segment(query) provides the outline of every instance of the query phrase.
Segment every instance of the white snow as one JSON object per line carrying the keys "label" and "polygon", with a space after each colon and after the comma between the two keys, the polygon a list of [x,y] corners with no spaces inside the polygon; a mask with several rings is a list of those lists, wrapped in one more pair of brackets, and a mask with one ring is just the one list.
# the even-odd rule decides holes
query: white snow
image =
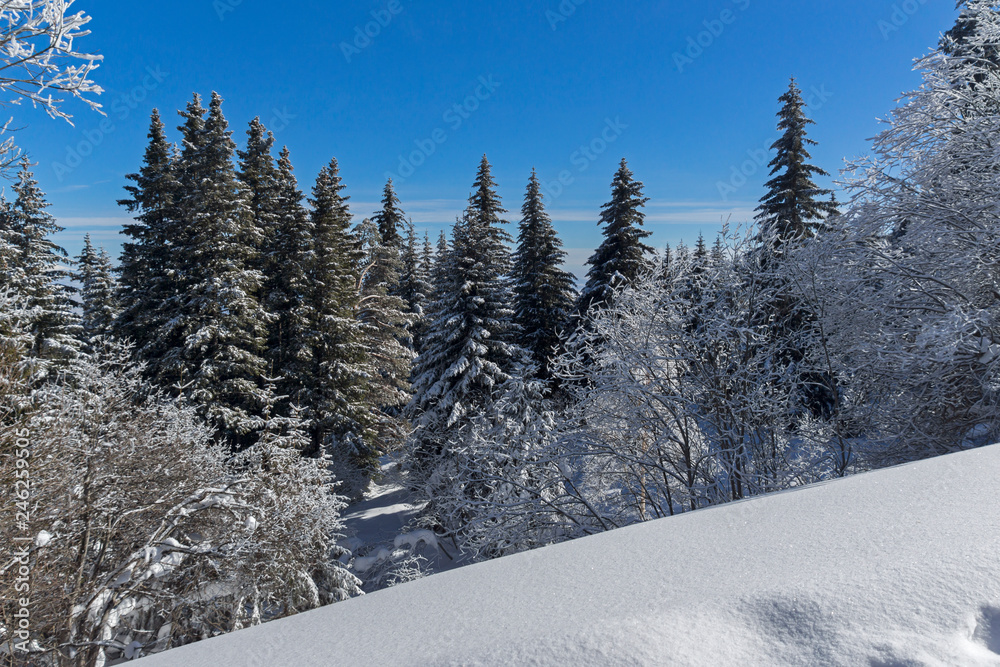
{"label": "white snow", "polygon": [[540,550],[442,573],[349,601],[146,658],[143,667],[240,665],[250,667],[345,665],[536,664],[599,665],[949,665],[974,667],[1000,664],[1000,446],[995,446],[643,524]]}

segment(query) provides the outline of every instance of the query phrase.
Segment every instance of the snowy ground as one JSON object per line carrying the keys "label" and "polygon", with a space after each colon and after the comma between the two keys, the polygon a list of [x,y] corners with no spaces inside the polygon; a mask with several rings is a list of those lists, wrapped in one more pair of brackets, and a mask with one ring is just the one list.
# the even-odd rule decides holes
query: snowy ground
{"label": "snowy ground", "polygon": [[413,556],[420,557],[420,568],[423,573],[434,573],[446,571],[464,564],[458,557],[456,548],[448,544],[438,544],[434,534],[415,525],[421,508],[408,490],[405,477],[400,473],[396,462],[387,456],[382,463],[382,478],[380,482],[372,484],[363,501],[349,507],[343,515],[345,539],[341,541],[355,556],[350,566],[357,576],[366,582],[365,590],[373,590],[377,583],[376,579],[397,577],[414,565]]}
{"label": "snowy ground", "polygon": [[[621,665],[625,664],[732,665],[1000,666],[1000,446],[995,446],[636,526],[524,554],[454,570],[352,600],[144,659],[143,666],[180,665],[187,667],[363,665],[522,664]],[[360,511],[374,519],[374,507]]]}

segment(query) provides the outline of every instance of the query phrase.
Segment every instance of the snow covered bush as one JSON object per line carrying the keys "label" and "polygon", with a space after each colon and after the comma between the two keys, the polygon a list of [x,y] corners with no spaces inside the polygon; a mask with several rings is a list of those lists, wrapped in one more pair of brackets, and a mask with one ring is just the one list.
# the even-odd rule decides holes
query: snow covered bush
{"label": "snow covered bush", "polygon": [[498,397],[487,409],[462,428],[454,430],[446,445],[446,453],[431,472],[423,489],[428,502],[422,519],[424,524],[443,532],[473,559],[496,558],[585,534],[576,524],[575,511],[562,506],[565,496],[563,489],[565,483],[555,456],[556,417],[547,398],[544,381],[526,380],[519,373],[505,382],[498,390]]}
{"label": "snow covered bush", "polygon": [[[27,547],[27,553],[6,552],[0,567],[4,583],[3,624],[9,629],[15,608],[12,573],[23,564],[30,568],[31,626],[30,661],[42,665],[103,665],[109,659],[154,652],[358,594],[359,582],[336,563],[341,499],[332,492],[324,460],[303,458],[295,448],[303,439],[300,422],[271,423],[261,441],[232,461],[228,451],[212,444],[210,431],[192,408],[150,392],[127,348],[107,342],[92,355],[75,361],[64,378],[34,391],[31,412],[19,420],[0,423],[0,478],[16,476],[16,449],[28,450],[26,519],[13,514],[13,487],[5,486],[5,512],[0,523],[1,544]],[[7,631],[2,639],[9,652],[20,639]],[[13,409],[8,395],[3,395],[5,414]]]}
{"label": "snow covered bush", "polygon": [[774,362],[792,341],[776,335],[773,326],[757,317],[761,304],[776,299],[776,289],[756,263],[747,238],[735,239],[728,253],[679,255],[668,266],[658,265],[632,285],[616,292],[613,304],[596,315],[589,331],[578,332],[573,345],[555,366],[573,400],[564,424],[565,460],[579,478],[574,488],[603,514],[603,520],[617,526],[665,516],[814,481],[831,474],[830,456],[823,444],[812,441],[803,420],[792,418],[797,413],[795,386],[803,364],[791,367]]}
{"label": "snow covered bush", "polygon": [[825,328],[825,352],[847,382],[844,388],[851,395],[843,416],[864,439],[858,441],[862,466],[875,467],[944,453],[992,441],[999,434],[997,389],[1000,370],[1000,286],[997,269],[1000,264],[1000,163],[1000,68],[990,57],[1000,40],[1000,16],[989,2],[970,2],[965,10],[971,30],[961,43],[917,61],[925,82],[918,90],[909,93],[886,121],[888,126],[874,141],[872,157],[852,163],[847,185],[854,198],[844,217],[800,252],[795,279]]}

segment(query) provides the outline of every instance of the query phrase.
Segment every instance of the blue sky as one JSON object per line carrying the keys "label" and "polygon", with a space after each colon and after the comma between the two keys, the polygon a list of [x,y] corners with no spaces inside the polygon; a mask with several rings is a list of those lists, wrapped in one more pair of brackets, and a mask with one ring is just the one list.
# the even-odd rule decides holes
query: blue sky
{"label": "blue sky", "polygon": [[[847,157],[865,154],[879,124],[901,93],[920,84],[911,62],[931,48],[957,15],[951,0],[848,0],[812,3],[789,0],[710,0],[698,2],[563,0],[454,1],[362,0],[353,3],[306,0],[172,0],[167,3],[77,0],[72,9],[90,13],[92,34],[76,45],[106,57],[95,77],[104,88],[106,119],[74,103],[75,127],[26,107],[9,108],[56,217],[67,230],[57,239],[75,256],[86,232],[117,256],[125,211],[117,206],[127,174],[140,168],[151,108],[159,107],[172,131],[181,121],[175,114],[194,93],[221,92],[236,141],[243,142],[248,121],[258,115],[290,150],[302,188],[308,190],[320,166],[337,157],[356,216],[374,212],[387,174],[395,174],[402,205],[418,227],[435,237],[464,208],[481,154],[489,155],[512,224],[517,221],[526,182],[533,166],[547,186],[549,210],[570,254],[570,268],[577,272],[601,239],[597,219],[619,159],[625,157],[650,198],[647,221],[655,246],[714,235],[724,217],[746,223],[761,194],[767,171],[755,163],[776,136],[774,113],[790,76],[798,78],[813,117],[814,163],[835,174]],[[742,167],[750,174],[745,183],[733,173]]]}

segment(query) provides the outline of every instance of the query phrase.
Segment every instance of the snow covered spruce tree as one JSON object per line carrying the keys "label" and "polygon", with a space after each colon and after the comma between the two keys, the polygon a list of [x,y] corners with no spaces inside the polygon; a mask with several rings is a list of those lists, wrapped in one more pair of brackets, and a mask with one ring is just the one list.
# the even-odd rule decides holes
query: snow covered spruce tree
{"label": "snow covered spruce tree", "polygon": [[289,404],[305,405],[305,387],[310,381],[309,376],[312,366],[312,351],[309,338],[313,335],[314,313],[310,299],[313,289],[310,272],[315,263],[313,221],[303,204],[304,195],[299,188],[287,148],[283,148],[279,155],[276,177],[275,197],[271,204],[274,210],[274,223],[267,246],[261,253],[265,258],[262,264],[267,270],[264,286],[263,305],[271,317],[266,354],[270,377],[281,377],[277,384],[279,394],[288,397],[287,402],[279,407],[279,415],[290,415]]}
{"label": "snow covered spruce tree", "polygon": [[643,184],[635,179],[623,158],[612,182],[612,199],[603,206],[600,221],[604,241],[587,263],[591,267],[586,275],[588,279],[579,296],[574,315],[574,324],[586,326],[592,310],[609,305],[615,288],[635,281],[649,266],[653,249],[642,241],[652,233],[642,228],[645,216],[641,210],[649,199],[642,195]]}
{"label": "snow covered spruce tree", "polygon": [[362,323],[363,341],[367,356],[370,397],[369,403],[378,415],[378,442],[382,450],[396,450],[406,437],[407,429],[399,416],[400,410],[410,401],[409,382],[413,353],[406,345],[409,335],[407,328],[411,323],[407,303],[398,294],[400,260],[398,249],[386,246],[382,235],[383,229],[372,219],[364,219],[356,233],[361,243],[362,265],[359,270],[360,280],[358,287],[360,295],[357,306],[357,318]]}
{"label": "snow covered spruce tree", "polygon": [[32,340],[26,351],[32,365],[40,371],[54,372],[79,353],[81,347],[79,317],[74,313],[73,288],[67,285],[70,273],[62,267],[69,263],[65,251],[50,238],[61,229],[47,210],[48,204],[32,172],[27,158],[23,158],[14,191],[17,196],[13,203],[2,202],[0,221],[3,233],[5,272],[0,278],[0,289],[7,289],[15,300],[22,302],[29,322],[24,329]]}
{"label": "snow covered spruce tree", "polygon": [[[838,213],[831,190],[819,188],[813,181],[814,176],[828,176],[827,172],[808,163],[810,156],[808,147],[817,143],[807,137],[806,128],[815,122],[805,116],[801,92],[793,78],[790,82],[788,91],[778,99],[784,104],[778,114],[778,128],[783,135],[771,146],[777,153],[770,163],[772,179],[766,183],[767,192],[761,200],[756,218],[762,243],[767,242],[772,253],[780,254],[782,247],[811,237],[821,228],[826,217]],[[829,202],[819,197],[830,197]]]}
{"label": "snow covered spruce tree", "polygon": [[401,232],[406,224],[405,215],[400,206],[400,202],[393,188],[392,180],[389,178],[384,188],[382,203],[382,208],[372,216],[372,221],[377,227],[380,247],[377,261],[370,261],[367,269],[366,280],[375,285],[381,285],[388,295],[399,296],[400,282],[402,270],[403,239]]}
{"label": "snow covered spruce tree", "polygon": [[435,270],[436,296],[428,331],[414,369],[413,398],[405,411],[415,427],[409,446],[411,467],[422,475],[430,475],[442,458],[448,457],[447,442],[461,432],[475,415],[484,413],[496,396],[499,387],[519,372],[526,353],[514,343],[516,331],[509,299],[507,274],[510,268],[509,236],[502,227],[505,222],[500,216],[505,212],[496,193],[489,161],[483,156],[465,215],[455,223],[451,248]]}
{"label": "snow covered spruce tree", "polygon": [[431,253],[429,239],[425,239],[422,255],[417,243],[417,237],[412,220],[406,223],[406,235],[403,248],[398,296],[402,298],[407,308],[406,313],[410,321],[407,330],[406,345],[413,353],[417,351],[424,326],[425,310],[432,291],[428,275]]}
{"label": "snow covered spruce tree", "polygon": [[273,255],[283,207],[282,197],[279,191],[279,176],[272,153],[274,138],[257,117],[251,121],[248,128],[246,150],[236,151],[239,159],[237,177],[251,218],[246,226],[246,243],[255,250],[247,265],[259,271],[265,278],[261,298],[275,289],[273,283],[275,273],[281,269]]}
{"label": "snow covered spruce tree", "polygon": [[[856,443],[859,464],[870,467],[934,455],[994,441],[1000,429],[996,380],[1000,371],[996,270],[1000,240],[1000,222],[996,210],[996,176],[1000,169],[992,142],[1000,129],[1000,72],[990,61],[938,51],[917,62],[924,75],[922,88],[908,94],[887,120],[888,127],[875,139],[872,158],[853,163],[849,187],[853,201],[836,233],[827,233],[807,247],[801,262],[803,293],[810,295],[830,342],[826,345],[841,373],[850,376],[856,407],[849,412],[853,430],[867,433],[864,440]],[[963,15],[975,27],[964,42],[971,52],[985,52],[1000,45],[1000,15],[989,2],[970,2]]]}
{"label": "snow covered spruce tree", "polygon": [[[72,362],[68,377],[37,389],[31,412],[20,411],[11,391],[0,392],[0,414],[19,414],[19,420],[0,420],[0,451],[11,452],[21,427],[31,432],[30,534],[36,536],[27,556],[32,572],[32,613],[28,654],[17,653],[15,664],[98,666],[120,658],[131,659],[332,602],[359,593],[359,582],[336,562],[343,553],[336,545],[343,499],[333,494],[325,459],[301,458],[302,422],[269,415],[274,399],[269,393],[262,437],[232,461],[225,446],[212,442],[212,431],[191,407],[148,388],[127,347],[106,344]],[[4,502],[0,537],[6,545],[25,532],[12,519]],[[14,608],[13,577],[3,577],[3,618],[11,618]],[[15,456],[0,456],[0,479],[13,475]],[[0,367],[0,379],[9,377],[9,361]]]}
{"label": "snow covered spruce tree", "polygon": [[544,208],[539,182],[536,173],[532,170],[522,210],[522,219],[519,225],[518,244],[513,257],[512,277],[515,297],[515,321],[520,327],[519,339],[521,345],[531,353],[533,363],[537,366],[539,377],[546,380],[550,377],[549,362],[559,345],[561,330],[565,325],[575,300],[574,277],[561,268],[567,256]]}
{"label": "snow covered spruce tree", "polygon": [[785,260],[786,254],[828,226],[827,221],[838,214],[832,191],[818,187],[812,178],[829,174],[810,163],[808,147],[817,143],[807,137],[806,128],[815,122],[805,116],[801,93],[793,78],[786,93],[778,99],[783,105],[778,114],[778,129],[783,135],[771,146],[777,153],[770,163],[772,177],[757,209],[758,243],[757,257],[749,258],[756,263],[756,279],[770,283],[775,289],[771,299],[760,306],[760,317],[772,327],[772,338],[784,340],[784,347],[779,350],[774,362],[795,369],[800,379],[789,396],[790,410],[796,420],[806,411],[814,416],[831,417],[836,405],[836,380],[828,374],[811,367],[815,365],[809,357],[809,340],[817,334],[814,314],[804,307],[788,282],[789,269]]}
{"label": "snow covered spruce tree", "polygon": [[168,346],[155,377],[162,387],[180,387],[223,438],[239,448],[253,441],[253,432],[261,427],[260,413],[265,395],[261,383],[266,367],[263,355],[269,318],[258,300],[262,282],[261,273],[251,267],[256,253],[248,241],[251,235],[249,210],[238,183],[233,162],[235,145],[222,110],[222,98],[214,92],[206,120],[197,94],[182,115],[183,148],[176,165],[178,179],[177,232],[173,239],[173,269],[180,277],[177,292],[168,303],[160,337]]}
{"label": "snow covered spruce tree", "polygon": [[118,313],[117,287],[112,271],[111,259],[103,248],[95,249],[90,241],[90,234],[85,234],[84,247],[76,263],[75,279],[80,285],[82,316],[81,320],[83,340],[86,344],[97,336],[108,336],[111,332],[111,327]]}
{"label": "snow covered spruce tree", "polygon": [[138,172],[125,176],[134,183],[125,187],[131,198],[117,202],[134,215],[134,221],[124,226],[123,233],[130,239],[123,244],[118,270],[118,295],[121,311],[114,323],[113,330],[118,339],[132,341],[138,357],[146,361],[150,374],[157,375],[166,348],[161,337],[178,293],[180,276],[175,270],[175,246],[179,231],[176,203],[179,196],[175,161],[175,148],[168,142],[159,112],[153,109],[143,165]]}
{"label": "snow covered spruce tree", "polygon": [[357,318],[360,297],[358,286],[361,255],[357,240],[351,232],[351,218],[337,162],[333,160],[319,172],[313,191],[311,217],[313,230],[313,263],[309,271],[311,322],[309,344],[311,367],[305,382],[301,403],[311,424],[311,453],[329,452],[334,461],[338,476],[347,486],[341,491],[356,496],[366,488],[370,475],[378,469],[378,417],[370,402],[370,361],[366,345],[364,326]]}

